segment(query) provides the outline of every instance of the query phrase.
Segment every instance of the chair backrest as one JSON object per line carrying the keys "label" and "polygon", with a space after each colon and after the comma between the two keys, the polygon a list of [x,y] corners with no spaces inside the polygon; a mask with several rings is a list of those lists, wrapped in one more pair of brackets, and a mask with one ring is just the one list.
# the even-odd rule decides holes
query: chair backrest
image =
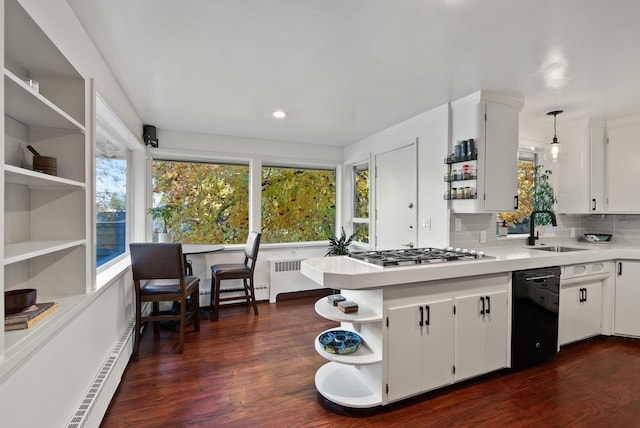
{"label": "chair backrest", "polygon": [[181,243],[130,243],[130,251],[134,281],[154,279],[178,279],[183,280],[185,274],[182,247]]}
{"label": "chair backrest", "polygon": [[261,233],[257,232],[250,232],[247,239],[247,243],[245,249],[245,263],[251,268],[252,272],[254,269],[258,254],[261,237]]}

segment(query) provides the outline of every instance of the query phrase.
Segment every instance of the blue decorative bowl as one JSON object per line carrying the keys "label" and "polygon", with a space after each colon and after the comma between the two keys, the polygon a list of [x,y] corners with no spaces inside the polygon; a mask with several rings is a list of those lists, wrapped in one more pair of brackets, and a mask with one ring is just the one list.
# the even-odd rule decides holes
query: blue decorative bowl
{"label": "blue decorative bowl", "polygon": [[318,339],[325,351],[334,354],[339,354],[341,355],[353,353],[357,351],[363,342],[362,338],[355,332],[343,330],[333,330],[321,334]]}

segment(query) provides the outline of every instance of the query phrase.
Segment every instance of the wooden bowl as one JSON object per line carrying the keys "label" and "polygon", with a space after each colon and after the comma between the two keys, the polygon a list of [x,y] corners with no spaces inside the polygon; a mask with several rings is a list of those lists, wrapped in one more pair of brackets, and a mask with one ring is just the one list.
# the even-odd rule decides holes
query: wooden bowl
{"label": "wooden bowl", "polygon": [[17,290],[13,290],[5,291],[5,315],[8,315],[20,312],[36,303],[37,291],[36,289],[19,289]]}

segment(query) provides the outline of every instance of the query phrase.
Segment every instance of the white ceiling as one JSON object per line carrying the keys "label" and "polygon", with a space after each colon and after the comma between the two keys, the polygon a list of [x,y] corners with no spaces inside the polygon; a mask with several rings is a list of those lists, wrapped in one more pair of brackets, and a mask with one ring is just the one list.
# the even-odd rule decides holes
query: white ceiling
{"label": "white ceiling", "polygon": [[[523,120],[545,118],[546,112],[559,108],[566,111],[557,121],[587,116],[606,120],[640,113],[640,1],[634,0],[367,0],[68,0],[144,122],[165,129],[339,146],[352,143],[422,112],[482,89],[524,97]],[[279,108],[290,113],[285,120],[273,120],[270,113]]]}

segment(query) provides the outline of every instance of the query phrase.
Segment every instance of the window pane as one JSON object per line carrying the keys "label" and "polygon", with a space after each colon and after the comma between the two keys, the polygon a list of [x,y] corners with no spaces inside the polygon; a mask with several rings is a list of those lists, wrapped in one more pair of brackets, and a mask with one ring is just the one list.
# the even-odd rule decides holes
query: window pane
{"label": "window pane", "polygon": [[354,231],[356,234],[354,240],[358,242],[367,243],[369,242],[369,224],[367,223],[354,223]]}
{"label": "window pane", "polygon": [[521,157],[518,163],[518,210],[514,212],[504,213],[499,214],[497,221],[501,223],[505,223],[509,227],[508,234],[529,234],[529,217],[533,209],[534,202],[533,197],[534,183],[533,179],[534,175],[535,160],[526,160]]}
{"label": "window pane", "polygon": [[354,182],[355,186],[354,191],[354,217],[359,218],[369,218],[369,172],[368,165],[362,167],[354,167]]}
{"label": "window pane", "polygon": [[278,167],[263,167],[262,172],[262,241],[266,243],[313,241],[320,240],[325,240],[334,235],[335,223],[336,183],[336,171]]}
{"label": "window pane", "polygon": [[[153,165],[153,207],[164,206],[174,207],[173,214],[167,222],[166,227],[172,235],[172,241],[193,244],[245,244],[248,235],[249,167],[245,165],[238,165],[169,161],[154,160]],[[161,231],[165,226],[162,219],[154,220],[154,232]]]}
{"label": "window pane", "polygon": [[96,267],[101,266],[126,251],[126,210],[127,202],[126,198],[127,168],[127,158],[128,150],[122,148],[107,138],[100,135],[98,130],[96,141],[96,210],[97,214],[96,223]]}

